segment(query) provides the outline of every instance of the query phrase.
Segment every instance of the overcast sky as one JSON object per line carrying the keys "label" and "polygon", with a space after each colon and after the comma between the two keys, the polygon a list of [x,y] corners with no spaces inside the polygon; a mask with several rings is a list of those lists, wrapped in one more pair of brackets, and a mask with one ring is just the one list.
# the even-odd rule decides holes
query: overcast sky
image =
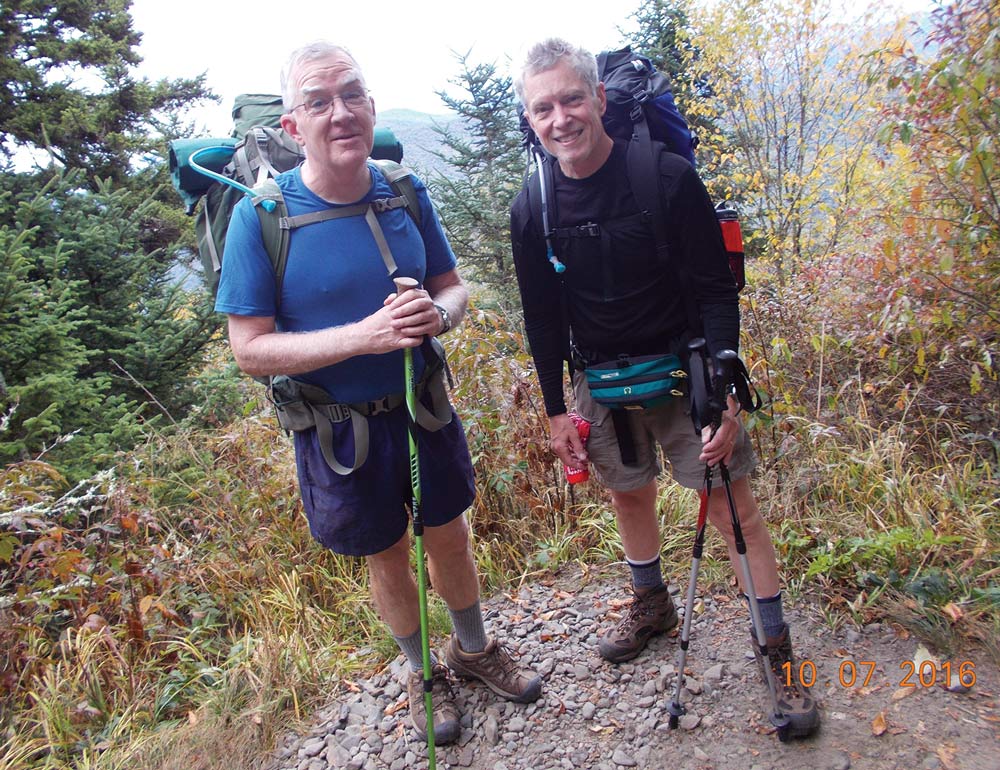
{"label": "overcast sky", "polygon": [[[191,77],[206,71],[208,86],[223,98],[221,104],[198,112],[198,121],[212,134],[226,135],[231,127],[230,108],[237,93],[278,93],[280,69],[291,49],[320,38],[346,46],[360,63],[379,110],[406,108],[438,114],[445,110],[435,90],[449,89],[448,81],[460,71],[453,53],[472,52],[471,63],[495,62],[507,72],[507,55],[516,58],[523,46],[553,33],[597,51],[621,42],[620,28],[632,29],[629,15],[639,6],[639,0],[501,0],[487,3],[470,0],[370,0],[366,2],[298,0],[282,3],[236,3],[207,0],[134,0],[131,11],[135,29],[142,33],[140,74],[153,78]],[[907,7],[929,7],[931,0],[902,0]],[[868,0],[848,0],[861,8]],[[285,18],[276,11],[287,7]]]}

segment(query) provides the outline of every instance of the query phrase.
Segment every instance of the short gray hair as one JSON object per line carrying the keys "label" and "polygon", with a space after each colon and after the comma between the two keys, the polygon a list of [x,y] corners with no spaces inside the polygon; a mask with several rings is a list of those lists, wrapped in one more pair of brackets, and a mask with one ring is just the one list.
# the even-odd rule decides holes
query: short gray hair
{"label": "short gray hair", "polygon": [[519,101],[524,105],[524,81],[526,77],[551,69],[564,61],[578,74],[586,86],[595,94],[599,83],[596,59],[590,52],[583,48],[574,45],[560,38],[553,37],[534,44],[527,52],[519,71],[514,76],[514,90]]}
{"label": "short gray hair", "polygon": [[364,86],[364,80],[357,61],[345,47],[324,41],[317,41],[301,47],[291,53],[281,73],[281,90],[284,110],[289,113],[295,106],[296,96],[293,76],[297,69],[304,63],[340,54],[344,55],[354,63],[359,78]]}

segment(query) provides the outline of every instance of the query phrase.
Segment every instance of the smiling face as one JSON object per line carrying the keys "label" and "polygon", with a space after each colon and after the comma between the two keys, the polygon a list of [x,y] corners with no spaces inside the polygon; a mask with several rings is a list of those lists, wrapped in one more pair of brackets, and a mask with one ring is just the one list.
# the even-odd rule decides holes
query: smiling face
{"label": "smiling face", "polygon": [[[282,117],[282,127],[306,150],[306,162],[303,168],[303,178],[314,191],[335,201],[343,197],[352,198],[362,180],[366,191],[369,178],[366,161],[373,147],[375,118],[374,102],[368,97],[358,103],[357,94],[364,89],[364,81],[356,63],[346,53],[336,52],[319,58],[303,62],[289,76],[294,88],[296,106]],[[306,108],[307,103],[319,103],[332,99],[329,110],[320,115],[310,115]]]}
{"label": "smiling face", "polygon": [[572,178],[586,178],[598,170],[610,155],[613,143],[604,128],[601,120],[606,107],[606,97],[603,84],[598,84],[596,92],[592,91],[577,72],[566,61],[560,61],[554,67],[526,76],[523,82],[525,109],[529,123],[546,150],[557,159],[564,174]]}

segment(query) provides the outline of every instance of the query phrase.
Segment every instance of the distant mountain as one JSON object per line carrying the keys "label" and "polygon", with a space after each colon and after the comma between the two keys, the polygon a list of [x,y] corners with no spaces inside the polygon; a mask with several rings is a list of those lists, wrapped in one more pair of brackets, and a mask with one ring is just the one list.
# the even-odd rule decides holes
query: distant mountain
{"label": "distant mountain", "polygon": [[455,114],[434,115],[406,109],[393,109],[378,113],[377,122],[380,127],[390,129],[403,146],[403,163],[413,169],[422,178],[428,177],[430,172],[448,173],[448,165],[434,154],[435,151],[444,151],[444,146],[435,127],[457,133],[463,130],[462,120]]}

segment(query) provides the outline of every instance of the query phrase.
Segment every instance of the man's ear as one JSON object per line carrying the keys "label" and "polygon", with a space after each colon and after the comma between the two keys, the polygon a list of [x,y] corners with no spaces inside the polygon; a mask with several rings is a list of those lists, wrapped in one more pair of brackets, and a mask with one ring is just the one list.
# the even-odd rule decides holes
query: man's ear
{"label": "man's ear", "polygon": [[305,139],[299,131],[298,125],[293,113],[286,113],[281,116],[280,121],[281,128],[299,144],[305,146]]}
{"label": "man's ear", "polygon": [[599,82],[596,93],[599,105],[599,114],[603,117],[606,111],[607,103],[606,89],[603,82]]}

